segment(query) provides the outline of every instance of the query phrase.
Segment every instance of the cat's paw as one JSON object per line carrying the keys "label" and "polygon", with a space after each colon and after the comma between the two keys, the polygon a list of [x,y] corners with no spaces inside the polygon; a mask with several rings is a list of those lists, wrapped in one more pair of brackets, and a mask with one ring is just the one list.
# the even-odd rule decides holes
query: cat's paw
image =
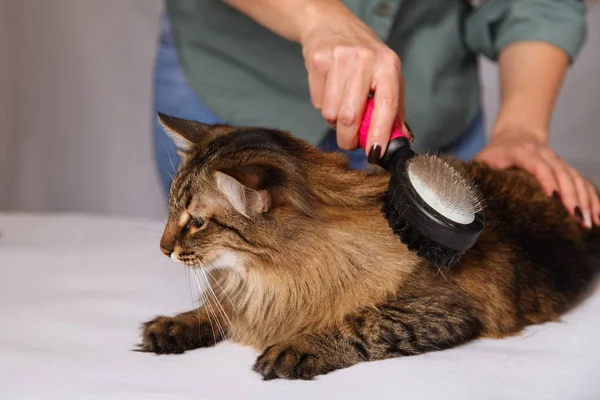
{"label": "cat's paw", "polygon": [[142,342],[138,345],[139,351],[148,352],[153,352],[157,354],[180,354],[188,350],[194,349],[203,346],[202,339],[206,340],[208,338],[202,338],[198,321],[189,320],[179,317],[170,317],[160,316],[142,325]]}
{"label": "cat's paw", "polygon": [[309,380],[319,375],[327,373],[334,369],[331,365],[324,361],[315,349],[307,343],[300,342],[295,343],[291,342],[278,344],[268,347],[258,358],[254,365],[253,370],[261,374],[264,380],[270,380],[279,378],[286,379],[296,379]]}

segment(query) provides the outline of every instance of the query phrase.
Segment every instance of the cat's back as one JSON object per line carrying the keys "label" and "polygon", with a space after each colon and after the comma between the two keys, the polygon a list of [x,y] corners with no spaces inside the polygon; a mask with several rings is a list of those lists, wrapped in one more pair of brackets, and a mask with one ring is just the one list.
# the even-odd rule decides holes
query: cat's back
{"label": "cat's back", "polygon": [[566,210],[559,197],[546,195],[533,175],[523,170],[515,168],[503,170],[493,169],[481,163],[468,163],[465,168],[480,189],[485,203],[486,228],[483,236],[489,240],[496,239],[510,249],[523,262],[527,261],[556,277],[556,285],[559,290],[570,290],[567,286],[574,285],[571,290],[578,292],[578,282],[569,282],[576,276],[594,275],[598,270],[590,256],[593,250],[598,244],[599,229],[585,230],[579,224]]}
{"label": "cat's back", "polygon": [[463,166],[480,189],[485,203],[486,226],[479,241],[463,258],[457,267],[455,276],[459,284],[479,303],[482,310],[487,310],[486,318],[493,327],[494,334],[502,335],[528,324],[557,319],[570,306],[589,288],[600,269],[599,256],[600,230],[586,231],[566,211],[559,198],[546,195],[533,175],[519,169],[496,170],[480,163],[468,163]]}

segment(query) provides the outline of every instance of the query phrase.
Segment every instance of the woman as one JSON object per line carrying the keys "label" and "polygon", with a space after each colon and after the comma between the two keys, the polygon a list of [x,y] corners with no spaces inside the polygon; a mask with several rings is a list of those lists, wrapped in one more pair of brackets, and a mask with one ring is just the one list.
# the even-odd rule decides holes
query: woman
{"label": "woman", "polygon": [[[490,0],[477,2],[462,0],[203,0],[166,0],[168,16],[163,19],[162,41],[156,67],[156,110],[167,114],[209,123],[221,122],[282,128],[324,149],[349,152],[353,167],[362,168],[366,161],[375,163],[386,149],[393,121],[408,121],[415,135],[415,151],[437,150],[467,160],[475,158],[500,169],[518,165],[534,174],[548,195],[560,196],[570,213],[585,226],[600,225],[600,201],[592,185],[547,147],[549,123],[556,98],[568,67],[580,51],[586,35],[585,5],[579,0]],[[502,91],[501,108],[487,143],[481,109],[477,58],[479,53],[498,61]],[[169,171],[177,160],[173,146],[156,123],[156,153],[165,189],[169,186]],[[366,152],[358,149],[357,131],[369,91],[374,91],[375,106]]]}

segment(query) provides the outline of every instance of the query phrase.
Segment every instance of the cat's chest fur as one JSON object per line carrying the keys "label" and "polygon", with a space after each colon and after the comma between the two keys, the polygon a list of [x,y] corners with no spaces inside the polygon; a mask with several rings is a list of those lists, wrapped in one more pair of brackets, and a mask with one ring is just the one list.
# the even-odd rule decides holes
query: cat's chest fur
{"label": "cat's chest fur", "polygon": [[[338,324],[351,312],[361,308],[374,307],[399,291],[403,283],[411,274],[420,261],[412,254],[408,253],[396,238],[375,228],[360,240],[348,234],[349,228],[336,222],[333,227],[321,230],[320,234],[304,240],[303,245],[289,248],[266,259],[260,259],[224,252],[211,264],[220,268],[212,272],[218,282],[214,285],[215,292],[220,293],[219,302],[230,305],[230,316],[233,328],[230,334],[231,339],[250,346],[259,348],[268,343],[280,341],[304,332],[319,331]],[[370,223],[365,221],[363,229],[369,229]]]}

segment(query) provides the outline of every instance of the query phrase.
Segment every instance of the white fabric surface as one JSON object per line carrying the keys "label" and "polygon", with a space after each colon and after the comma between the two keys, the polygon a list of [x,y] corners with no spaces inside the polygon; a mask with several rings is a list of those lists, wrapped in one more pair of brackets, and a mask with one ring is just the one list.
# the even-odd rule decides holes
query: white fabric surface
{"label": "white fabric surface", "polygon": [[320,377],[311,382],[283,381],[264,382],[251,369],[256,354],[253,350],[229,343],[180,355],[160,356],[130,351],[139,339],[139,324],[159,313],[169,315],[190,309],[192,305],[186,272],[161,254],[158,247],[161,223],[136,220],[123,220],[73,215],[0,215],[0,399],[272,399],[366,399],[392,398],[415,399],[575,399],[600,399],[600,344],[600,289],[565,318],[563,322],[531,327],[519,336],[500,341],[480,340],[456,349],[414,357],[367,363]]}

